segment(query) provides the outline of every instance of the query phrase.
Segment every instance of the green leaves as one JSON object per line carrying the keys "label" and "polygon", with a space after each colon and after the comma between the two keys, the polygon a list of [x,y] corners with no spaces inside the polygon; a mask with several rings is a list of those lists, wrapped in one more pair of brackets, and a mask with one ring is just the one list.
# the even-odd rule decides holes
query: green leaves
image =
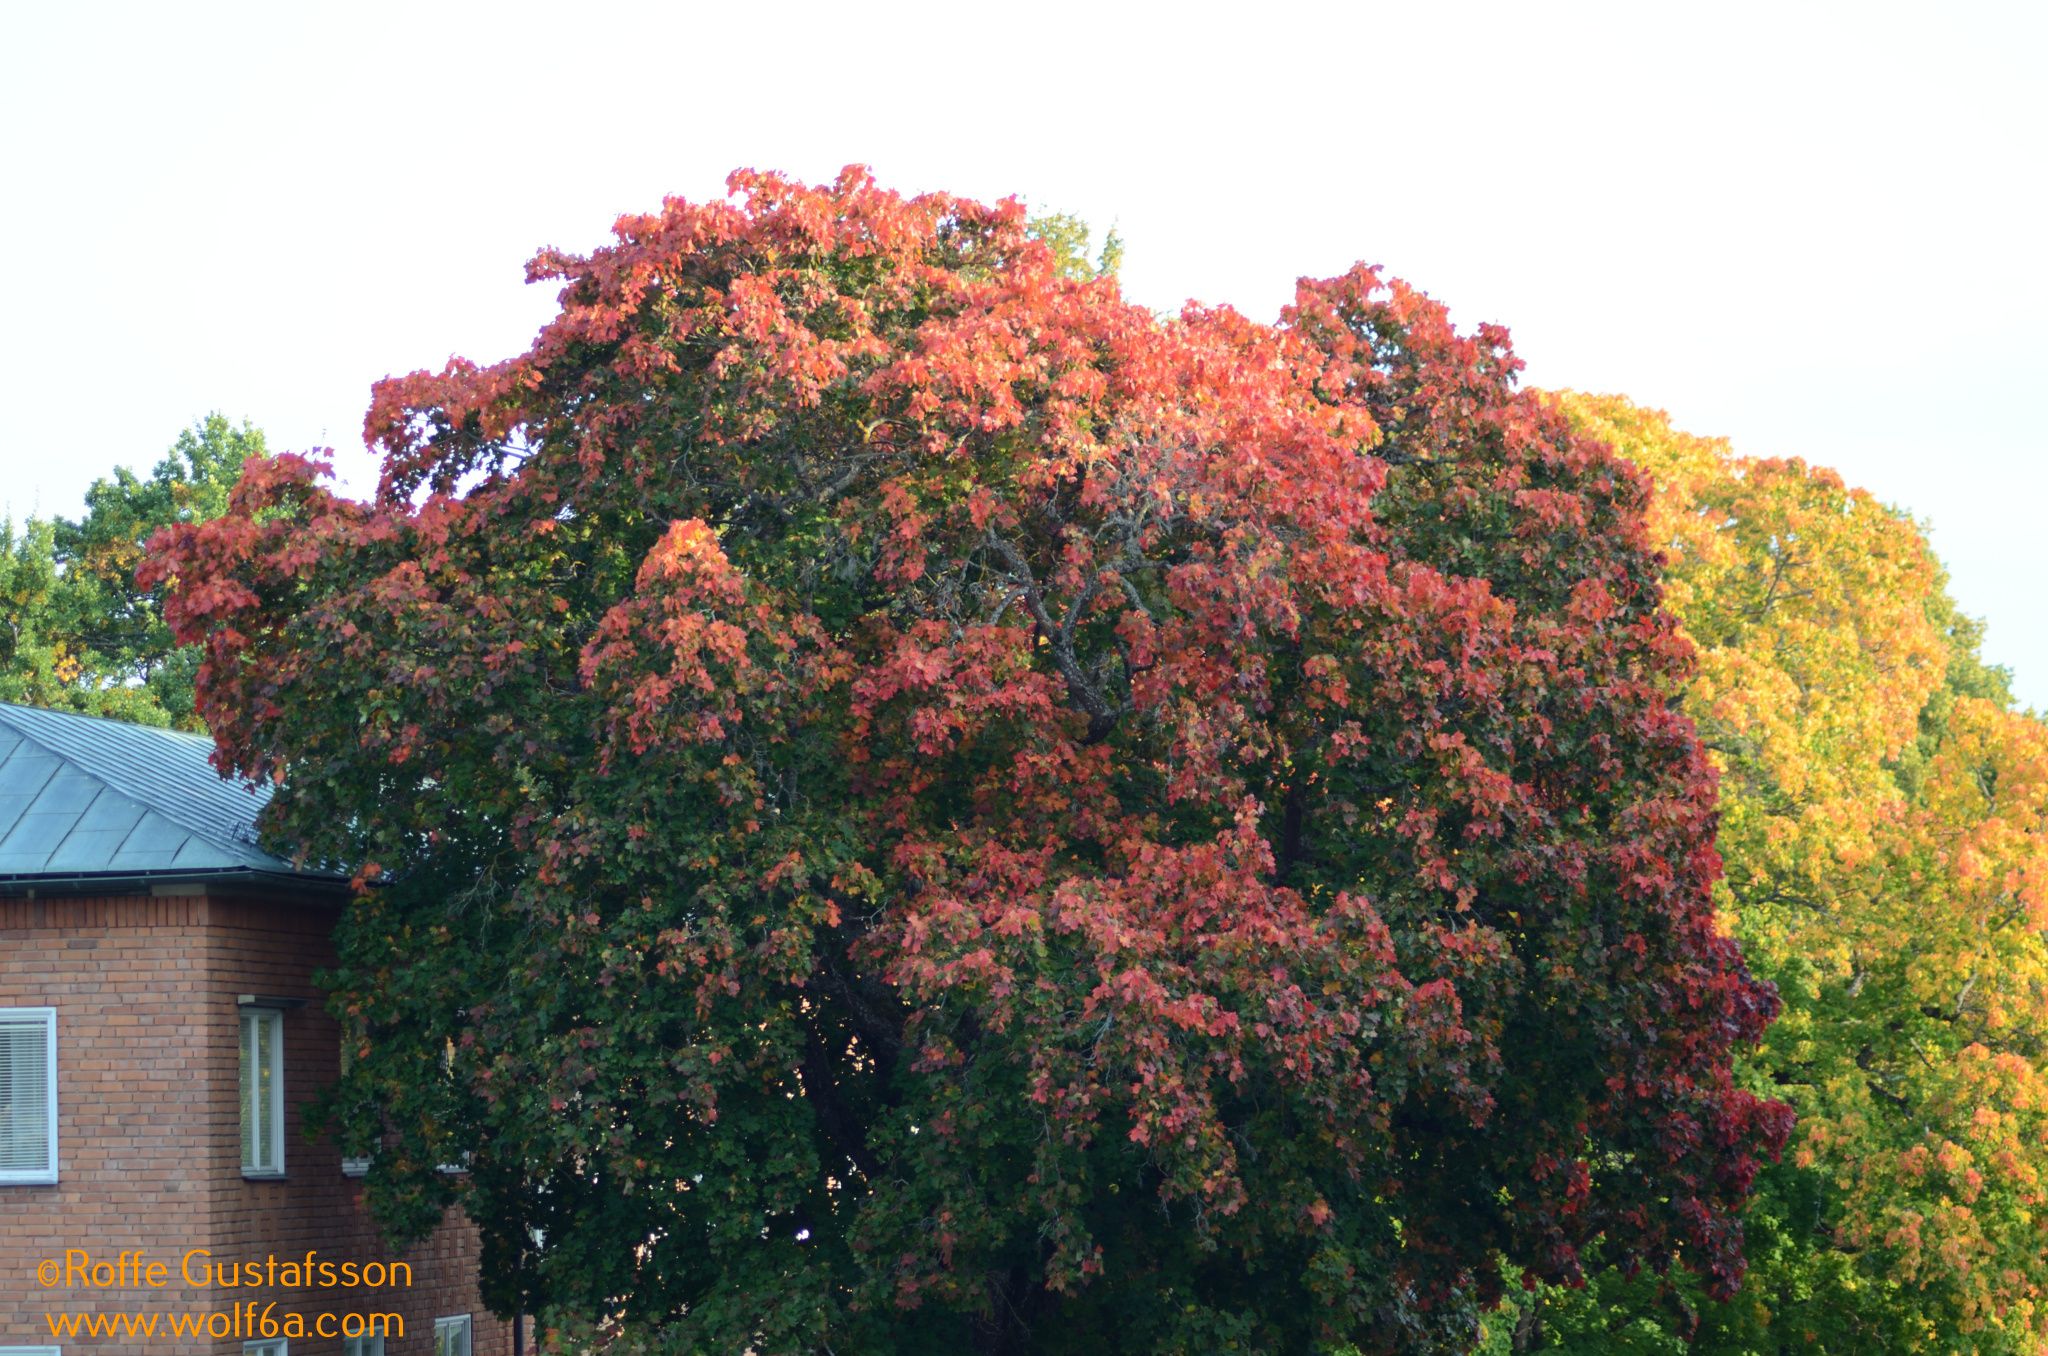
{"label": "green leaves", "polygon": [[146,481],[123,467],[93,484],[86,494],[86,514],[78,520],[29,521],[17,539],[10,523],[0,535],[0,596],[6,599],[9,620],[0,635],[0,699],[100,714],[147,724],[201,728],[193,707],[197,651],[176,644],[160,613],[160,589],[139,587],[134,579],[150,536],[166,526],[204,522],[220,515],[246,458],[265,456],[263,435],[245,422],[239,429],[217,412],[185,429]]}
{"label": "green leaves", "polygon": [[1200,309],[1163,321],[1063,254],[1015,205],[887,193],[856,168],[828,187],[736,174],[730,200],[623,218],[605,250],[536,260],[564,307],[520,358],[380,382],[367,427],[386,459],[374,502],[340,500],[304,458],[254,464],[218,521],[172,528],[151,568],[181,638],[202,645],[201,707],[236,770],[282,780],[269,828],[320,859],[378,864],[343,926],[335,992],[360,1050],[334,1107],[358,1142],[381,1145],[368,1189],[388,1227],[414,1237],[455,1197],[484,1232],[492,1302],[607,1326],[648,1350],[1085,1351],[1458,1351],[1501,1292],[1501,1252],[1543,1280],[1574,1281],[1597,1246],[1697,1268],[1720,1293],[1741,1273],[1739,1212],[1759,1163],[1785,1140],[1785,1108],[1732,1083],[1729,1058],[1776,1010],[1714,923],[1713,784],[1703,751],[1672,705],[1689,656],[1660,600],[1641,479],[1514,384],[1504,333],[1459,336],[1429,299],[1368,269],[1304,287],[1279,326]]}

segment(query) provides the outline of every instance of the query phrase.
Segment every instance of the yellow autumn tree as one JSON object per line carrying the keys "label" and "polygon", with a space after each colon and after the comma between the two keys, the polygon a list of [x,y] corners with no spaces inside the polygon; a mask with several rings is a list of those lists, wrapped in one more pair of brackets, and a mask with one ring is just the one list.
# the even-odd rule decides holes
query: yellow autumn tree
{"label": "yellow autumn tree", "polygon": [[1843,995],[1822,1013],[1839,1034],[1827,1101],[1802,1138],[1798,1161],[1830,1170],[1844,1186],[1841,1241],[1903,1284],[1945,1302],[1972,1349],[2048,1352],[2048,978],[2048,725],[1979,698],[1955,702],[1914,804],[1890,834],[1869,896],[1839,920]]}
{"label": "yellow autumn tree", "polygon": [[1786,1010],[1744,1073],[1799,1109],[1794,1151],[1768,1174],[1749,1222],[1752,1278],[1735,1302],[1711,1306],[1672,1281],[1612,1274],[1580,1296],[1548,1297],[1545,1322],[1520,1324],[1518,1347],[1605,1351],[1804,1352],[2048,1353],[2048,748],[2048,726],[2011,708],[2001,675],[1977,660],[1978,628],[1957,613],[1920,527],[1822,467],[1735,456],[1725,442],[1676,431],[1665,415],[1611,396],[1556,395],[1579,429],[1610,442],[1656,481],[1651,527],[1667,554],[1667,596],[1698,650],[1697,671],[1682,697],[1721,769],[1726,915],[1757,971],[1778,983]]}

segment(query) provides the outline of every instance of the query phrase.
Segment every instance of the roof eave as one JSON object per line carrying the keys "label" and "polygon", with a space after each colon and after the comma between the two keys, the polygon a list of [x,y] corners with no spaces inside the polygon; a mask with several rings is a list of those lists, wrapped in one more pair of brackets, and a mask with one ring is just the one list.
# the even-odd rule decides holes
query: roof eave
{"label": "roof eave", "polygon": [[174,885],[237,885],[337,897],[347,894],[350,885],[346,877],[317,873],[269,870],[247,867],[197,867],[184,869],[122,870],[104,872],[0,874],[0,897],[28,898],[156,891],[158,887]]}

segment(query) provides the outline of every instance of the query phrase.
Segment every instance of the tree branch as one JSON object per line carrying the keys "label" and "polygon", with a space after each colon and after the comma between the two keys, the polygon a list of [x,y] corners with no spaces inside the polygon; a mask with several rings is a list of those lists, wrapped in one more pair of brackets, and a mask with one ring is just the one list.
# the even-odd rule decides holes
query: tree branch
{"label": "tree branch", "polygon": [[1068,609],[1064,618],[1057,621],[1051,616],[1037,580],[1024,556],[1012,543],[989,532],[985,540],[1015,578],[1024,601],[1050,647],[1054,663],[1068,687],[1071,699],[1089,718],[1087,741],[1094,744],[1107,735],[1124,711],[1121,705],[1112,705],[1088,675],[1074,649],[1074,631],[1099,589],[1099,583],[1092,581]]}
{"label": "tree branch", "polygon": [[879,1177],[879,1165],[867,1148],[864,1127],[852,1114],[841,1097],[833,1075],[832,1058],[813,1023],[807,1028],[805,1050],[800,1067],[806,1100],[810,1103],[818,1126],[826,1136],[866,1178],[872,1181]]}

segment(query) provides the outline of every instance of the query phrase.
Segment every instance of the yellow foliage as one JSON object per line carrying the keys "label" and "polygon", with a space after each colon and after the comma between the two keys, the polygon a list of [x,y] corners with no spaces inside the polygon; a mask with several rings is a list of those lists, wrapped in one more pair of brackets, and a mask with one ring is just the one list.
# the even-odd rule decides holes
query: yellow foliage
{"label": "yellow foliage", "polygon": [[1722,771],[1724,816],[1721,845],[1742,914],[1769,907],[1794,920],[1828,910],[1846,881],[1869,871],[1877,856],[1879,828],[1901,810],[1904,798],[1888,765],[1916,738],[1920,711],[1942,680],[1946,645],[1926,606],[1940,586],[1941,570],[1917,527],[1827,470],[1796,461],[1737,458],[1724,442],[1674,430],[1664,413],[1637,408],[1623,399],[1565,393],[1559,399],[1579,427],[1613,444],[1656,482],[1650,524],[1667,553],[1667,600],[1698,649],[1698,671],[1684,702]]}
{"label": "yellow foliage", "polygon": [[1985,1333],[1988,1350],[2048,1351],[2048,866],[2048,724],[1944,684],[1956,650],[1942,572],[1916,523],[1802,461],[1738,458],[1723,440],[1694,437],[1618,397],[1554,396],[1581,430],[1611,442],[1655,481],[1652,527],[1667,554],[1667,600],[1698,649],[1698,670],[1682,699],[1722,771],[1722,847],[1735,930],[1756,970],[1777,982],[1787,1009],[1753,1062],[1801,1113],[1791,1161],[1834,1184],[1836,1239],[1875,1280],[1943,1296],[1957,1333]]}

